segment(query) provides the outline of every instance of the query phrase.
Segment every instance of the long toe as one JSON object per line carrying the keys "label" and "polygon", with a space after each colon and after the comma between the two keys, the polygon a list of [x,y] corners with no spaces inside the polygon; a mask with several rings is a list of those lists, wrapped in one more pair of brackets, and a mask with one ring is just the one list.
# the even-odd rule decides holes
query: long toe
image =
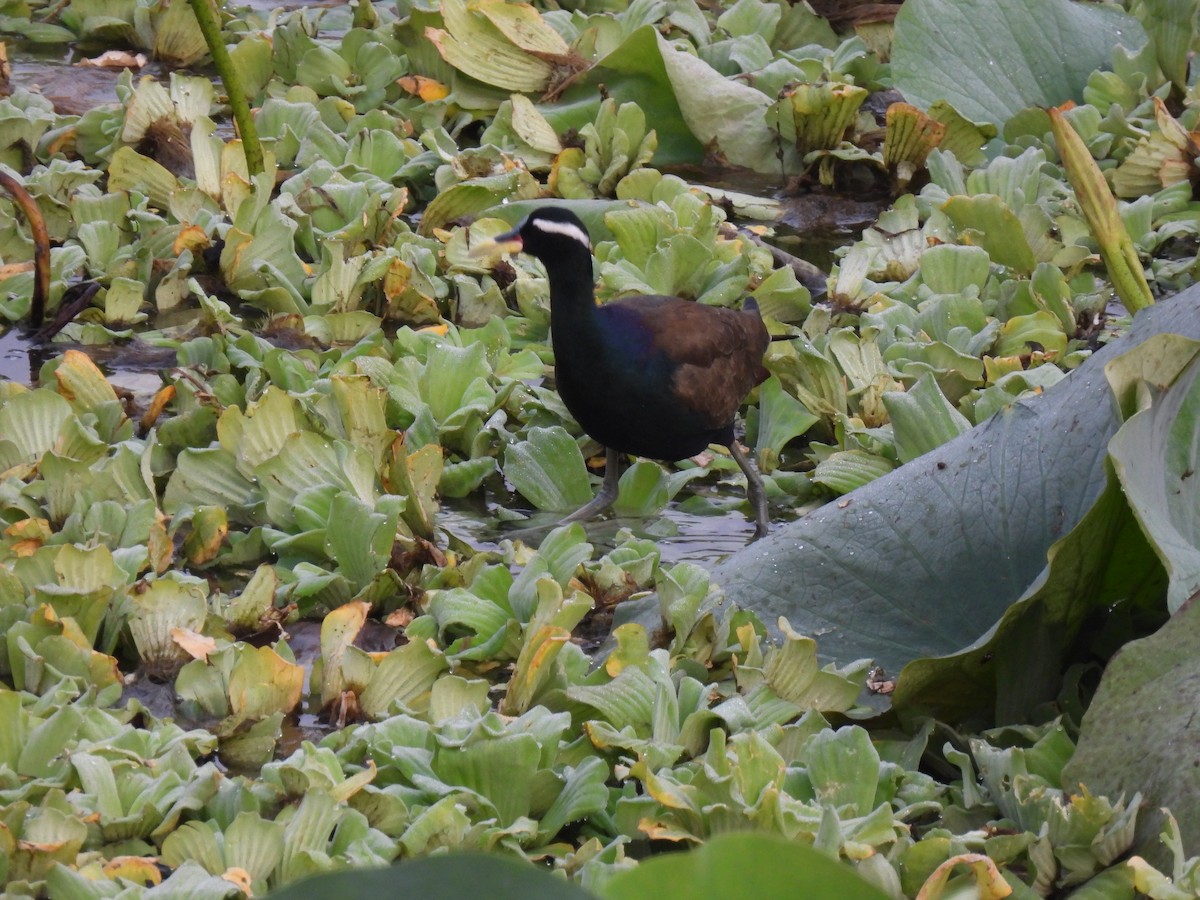
{"label": "long toe", "polygon": [[619,476],[620,456],[619,452],[611,448],[606,448],[606,464],[605,477],[600,491],[592,500],[579,509],[560,520],[560,524],[588,520],[609,509],[617,499],[619,488]]}
{"label": "long toe", "polygon": [[564,524],[591,519],[610,508],[615,500],[615,495],[609,497],[602,489],[591,501],[560,520],[560,524]]}

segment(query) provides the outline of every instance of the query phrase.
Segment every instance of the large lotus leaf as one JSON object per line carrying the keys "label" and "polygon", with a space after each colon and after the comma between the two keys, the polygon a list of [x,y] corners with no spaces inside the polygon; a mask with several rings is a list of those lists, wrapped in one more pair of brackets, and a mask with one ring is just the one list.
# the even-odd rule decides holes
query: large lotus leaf
{"label": "large lotus leaf", "polygon": [[495,854],[453,854],[405,862],[399,867],[331,873],[309,878],[270,894],[271,900],[341,900],[346,897],[382,897],[396,895],[398,885],[402,885],[404,894],[429,900],[457,900],[471,896],[486,897],[490,900],[594,900],[594,896],[562,878],[534,866]]}
{"label": "large lotus leaf", "polygon": [[602,887],[603,895],[608,900],[641,900],[650,896],[660,900],[688,900],[695,897],[752,897],[758,900],[790,900],[799,896],[811,900],[874,900],[888,896],[861,878],[847,865],[810,846],[788,841],[773,835],[731,834],[714,838],[692,852],[658,855],[640,864],[637,868],[617,874]]}
{"label": "large lotus leaf", "polygon": [[1001,125],[1028,106],[1056,106],[1069,100],[1083,100],[1083,88],[1093,71],[1110,67],[1114,45],[1122,44],[1133,50],[1146,42],[1146,35],[1136,19],[1112,8],[1057,0],[909,0],[896,17],[896,34],[892,49],[892,73],[898,90],[910,101],[927,110],[937,100],[946,100],[967,119]]}
{"label": "large lotus leaf", "polygon": [[1200,381],[1196,377],[1198,344],[1172,335],[1165,335],[1146,348],[1145,361],[1158,367],[1167,358],[1190,361],[1190,371],[1181,377],[1177,388],[1168,390],[1125,423],[1109,446],[1113,461],[1131,507],[1169,573],[1168,607],[1173,613],[1200,588],[1200,479],[1192,477],[1200,464]]}
{"label": "large lotus leaf", "polygon": [[1063,771],[1063,783],[1068,789],[1081,784],[1094,795],[1131,797],[1137,791],[1146,799],[1139,819],[1134,850],[1161,868],[1170,862],[1168,849],[1157,840],[1164,821],[1160,807],[1168,807],[1179,823],[1186,856],[1200,854],[1200,744],[1196,742],[1193,723],[1200,698],[1200,658],[1195,651],[1200,635],[1200,603],[1193,598],[1155,635],[1129,643],[1111,660],[1084,720],[1076,753]]}
{"label": "large lotus leaf", "polygon": [[994,708],[986,711],[999,723],[1026,721],[1038,704],[1055,699],[1068,648],[1087,620],[1098,621],[1105,609],[1120,609],[1122,614],[1160,606],[1165,587],[1164,572],[1136,523],[1115,479],[1111,479],[1107,489],[1072,531],[1048,550],[1049,566],[1026,593],[1004,611],[999,621],[974,644],[952,655],[913,660],[901,671],[892,700],[897,710],[935,713],[941,719],[959,721],[975,710],[986,709],[994,694]]}
{"label": "large lotus leaf", "polygon": [[768,624],[784,616],[795,630],[816,638],[823,654],[844,661],[871,656],[893,673],[914,659],[949,654],[969,646],[989,630],[1045,569],[1048,549],[1077,525],[1106,486],[1105,449],[1119,422],[1117,408],[1103,374],[1103,364],[1157,333],[1172,332],[1200,338],[1200,289],[1194,289],[1138,314],[1128,335],[1100,351],[1067,378],[1036,397],[1020,400],[982,425],[795,523],[789,524],[732,557],[714,571],[713,578],[737,605],[754,610]]}

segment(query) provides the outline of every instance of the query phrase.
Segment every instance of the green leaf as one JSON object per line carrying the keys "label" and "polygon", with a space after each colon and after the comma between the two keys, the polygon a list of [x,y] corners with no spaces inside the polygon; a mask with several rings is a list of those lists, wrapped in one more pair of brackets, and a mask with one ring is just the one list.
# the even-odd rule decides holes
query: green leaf
{"label": "green leaf", "polygon": [[[1072,99],[1079,101],[1091,72],[1109,67],[1113,47],[1120,44],[1132,50],[1145,43],[1146,35],[1136,20],[1120,11],[1103,7],[1053,0],[909,0],[896,17],[891,69],[896,87],[910,102],[927,109],[937,100],[946,100],[967,119],[1003,126],[1015,113],[1029,106],[1053,107]],[[1071,47],[1071,53],[1061,53],[1062,47]]]}
{"label": "green leaf", "polygon": [[1105,491],[1074,529],[1049,549],[1047,568],[979,639],[941,658],[913,660],[901,671],[892,700],[897,709],[930,711],[947,720],[987,706],[994,697],[996,720],[1003,723],[1026,720],[1036,705],[1056,697],[1067,650],[1089,617],[1114,606],[1141,611],[1158,605],[1165,582],[1162,569],[1135,523],[1115,479],[1111,479]]}
{"label": "green leaf", "polygon": [[325,529],[331,556],[337,563],[339,571],[344,574],[354,590],[360,590],[373,580],[388,564],[396,536],[396,516],[378,512],[349,493],[343,491],[336,494],[330,508],[329,528]]}
{"label": "green leaf", "polygon": [[530,734],[510,734],[487,740],[479,740],[438,755],[434,768],[446,783],[475,791],[493,804],[503,826],[512,825],[518,817],[528,815],[530,808],[530,794],[541,755],[541,748]]}
{"label": "green leaf", "polygon": [[467,896],[487,897],[502,900],[594,900],[594,896],[560,877],[525,863],[496,854],[458,854],[406,861],[397,867],[382,869],[363,869],[319,875],[285,887],[272,893],[272,900],[343,900],[347,897],[381,897],[394,893],[398,883],[402,883],[405,892],[429,900],[460,900]]}
{"label": "green leaf", "polygon": [[[1129,335],[1109,345],[1039,397],[1018,401],[980,426],[847,496],[845,506],[829,504],[795,523],[785,525],[715,568],[711,577],[739,604],[770,624],[783,616],[801,633],[819,636],[822,655],[844,661],[872,657],[892,674],[914,659],[953,653],[978,641],[1031,586],[1045,568],[1047,550],[1082,519],[1105,488],[1104,451],[1118,424],[1110,391],[1101,374],[1105,363],[1157,333],[1176,332],[1200,340],[1200,290],[1139,312]],[[647,619],[647,628],[657,628],[657,610]],[[834,606],[821,598],[840,597]]]}
{"label": "green leaf", "polygon": [[895,466],[886,458],[857,449],[853,450],[835,452],[818,463],[812,475],[813,481],[826,487],[837,494],[845,494],[857,489],[893,470]]}
{"label": "green leaf", "polygon": [[648,460],[638,460],[621,475],[619,483],[619,494],[613,505],[614,512],[619,515],[644,517],[654,515],[666,507],[669,500],[668,475],[661,466]]}
{"label": "green leaf", "polygon": [[794,900],[798,895],[810,900],[883,900],[887,895],[861,878],[848,866],[809,846],[766,835],[719,835],[691,852],[660,855],[643,861],[637,868],[616,874],[603,887],[604,900],[691,900],[696,897],[752,897],[756,900]]}
{"label": "green leaf", "polygon": [[438,679],[449,667],[443,654],[424,641],[414,640],[387,654],[377,666],[360,698],[361,707],[369,716],[381,718],[397,707],[408,710],[422,710],[428,706],[431,690]]}
{"label": "green leaf", "polygon": [[880,759],[866,731],[860,727],[849,726],[835,730],[825,730],[815,735],[809,746],[808,773],[818,801],[823,805],[846,811],[849,816],[865,816],[873,809],[880,775]]}
{"label": "green leaf", "polygon": [[907,392],[888,392],[881,397],[892,421],[899,458],[905,463],[936,449],[961,434],[970,430],[970,422],[951,405],[942,392],[932,374],[926,373]]}
{"label": "green leaf", "polygon": [[1020,219],[1001,197],[989,194],[977,194],[973,196],[954,196],[944,204],[943,209],[953,222],[961,238],[968,237],[986,251],[990,259],[999,265],[1008,266],[1023,274],[1032,272],[1037,262]]}
{"label": "green leaf", "polygon": [[[676,49],[649,24],[634,31],[618,48],[600,60],[588,74],[586,91],[594,91],[596,83],[604,83],[611,95],[622,102],[636,102],[659,138],[655,166],[702,161],[706,151],[718,152],[730,162],[764,172],[778,172],[775,135],[765,124],[764,111],[771,101],[764,93],[728,79],[699,58]],[[551,110],[544,110],[550,122],[556,121]],[[565,95],[573,100],[583,90]]]}
{"label": "green leaf", "polygon": [[1196,363],[1200,343],[1173,335],[1162,335],[1134,351],[1149,365],[1163,367],[1169,359],[1181,368],[1175,383],[1160,377],[1141,387],[1150,404],[1130,418],[1112,439],[1109,447],[1114,466],[1135,516],[1170,576],[1167,607],[1173,614],[1200,588],[1200,479],[1194,476],[1200,465],[1200,368]]}
{"label": "green leaf", "polygon": [[579,507],[591,499],[591,489],[582,454],[574,440],[564,428],[556,425],[549,428],[530,428],[528,439],[508,446],[505,450],[503,468],[504,475],[522,495],[539,509],[561,511]]}
{"label": "green leaf", "polygon": [[1110,662],[1084,719],[1076,752],[1063,771],[1063,785],[1081,785],[1094,794],[1112,797],[1142,793],[1146,808],[1139,817],[1134,850],[1162,869],[1172,862],[1158,837],[1164,822],[1161,807],[1168,807],[1180,824],[1188,857],[1200,853],[1196,835],[1200,832],[1200,775],[1192,726],[1200,696],[1200,659],[1194,651],[1200,635],[1200,603],[1193,600],[1185,604],[1167,624],[1153,635],[1127,644]]}
{"label": "green leaf", "polygon": [[926,249],[921,255],[919,266],[922,281],[934,292],[940,294],[955,294],[973,286],[982,289],[990,273],[990,257],[983,248],[950,244],[941,244]]}
{"label": "green leaf", "polygon": [[759,406],[758,437],[756,443],[756,456],[760,469],[767,474],[778,468],[780,455],[784,447],[793,439],[802,435],[820,420],[802,402],[784,391],[778,377],[772,375],[759,387]]}
{"label": "green leaf", "polygon": [[54,448],[64,423],[73,415],[70,405],[60,394],[50,390],[41,389],[17,394],[0,405],[0,435],[4,441],[11,442],[22,460],[29,463],[37,462],[45,452]]}

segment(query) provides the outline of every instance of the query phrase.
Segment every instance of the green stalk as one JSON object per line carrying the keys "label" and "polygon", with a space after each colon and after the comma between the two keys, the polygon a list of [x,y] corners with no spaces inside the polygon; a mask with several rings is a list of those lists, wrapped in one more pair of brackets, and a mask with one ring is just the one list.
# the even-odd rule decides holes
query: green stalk
{"label": "green stalk", "polygon": [[1051,108],[1049,112],[1052,133],[1065,170],[1085,219],[1099,246],[1101,256],[1113,286],[1125,307],[1134,313],[1154,302],[1136,249],[1120,215],[1117,203],[1101,171],[1081,138],[1059,109]]}
{"label": "green stalk", "polygon": [[29,327],[35,329],[42,327],[50,286],[51,277],[50,262],[50,243],[44,218],[36,201],[18,179],[0,168],[0,187],[7,191],[25,215],[34,245],[35,280],[29,313]]}
{"label": "green stalk", "polygon": [[248,171],[252,178],[264,171],[262,151],[244,87],[222,38],[220,25],[210,0],[188,0],[191,6],[207,44],[229,100],[242,143]]}

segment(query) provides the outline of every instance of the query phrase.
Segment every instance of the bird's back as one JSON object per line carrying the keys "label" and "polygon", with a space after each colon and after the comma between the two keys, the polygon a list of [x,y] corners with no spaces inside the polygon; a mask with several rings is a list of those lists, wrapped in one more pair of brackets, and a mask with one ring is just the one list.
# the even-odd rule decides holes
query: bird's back
{"label": "bird's back", "polygon": [[674,297],[641,296],[612,302],[599,308],[590,334],[554,334],[558,390],[564,401],[586,432],[600,442],[627,453],[670,461],[697,454],[711,443],[728,445],[733,439],[733,421],[744,396],[767,376],[761,362],[770,337],[754,308],[743,311],[711,307]]}

